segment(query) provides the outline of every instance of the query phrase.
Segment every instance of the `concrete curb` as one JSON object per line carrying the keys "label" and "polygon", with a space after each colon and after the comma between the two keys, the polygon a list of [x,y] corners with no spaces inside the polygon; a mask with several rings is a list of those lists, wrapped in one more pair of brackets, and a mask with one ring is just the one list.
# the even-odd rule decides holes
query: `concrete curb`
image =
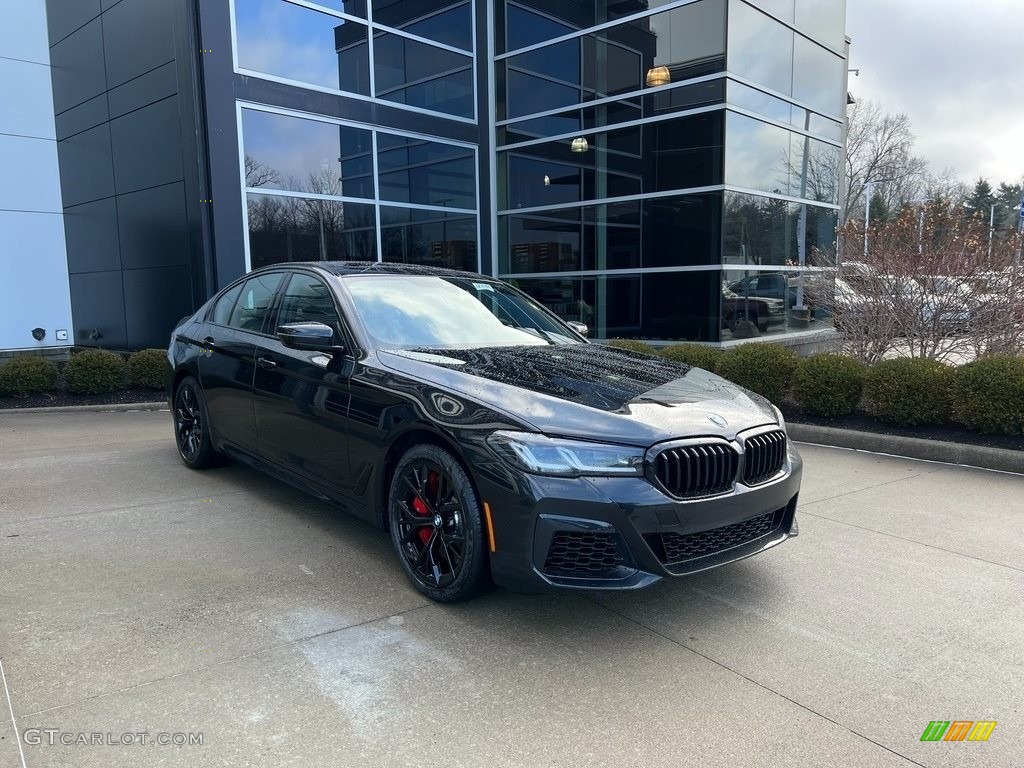
{"label": "concrete curb", "polygon": [[814,425],[788,423],[787,429],[790,436],[794,441],[866,451],[987,469],[1024,474],[1024,452],[998,448],[867,432]]}
{"label": "concrete curb", "polygon": [[27,413],[31,414],[48,413],[107,412],[152,411],[169,410],[167,401],[155,401],[153,402],[130,403],[96,404],[72,406],[58,406],[23,408],[12,408],[0,409],[0,417],[7,414]]}

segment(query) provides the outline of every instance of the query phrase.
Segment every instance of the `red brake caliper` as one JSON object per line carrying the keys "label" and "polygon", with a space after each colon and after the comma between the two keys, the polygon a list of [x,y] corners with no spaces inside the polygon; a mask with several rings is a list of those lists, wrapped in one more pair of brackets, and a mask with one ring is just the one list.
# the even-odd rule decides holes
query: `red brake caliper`
{"label": "red brake caliper", "polygon": [[[416,514],[425,517],[429,515],[429,511],[426,505],[418,496],[414,496],[411,505]],[[429,472],[427,486],[431,493],[436,493],[438,476],[436,472]],[[417,534],[424,545],[428,542],[432,533],[431,529],[427,527],[423,527],[418,530]]]}

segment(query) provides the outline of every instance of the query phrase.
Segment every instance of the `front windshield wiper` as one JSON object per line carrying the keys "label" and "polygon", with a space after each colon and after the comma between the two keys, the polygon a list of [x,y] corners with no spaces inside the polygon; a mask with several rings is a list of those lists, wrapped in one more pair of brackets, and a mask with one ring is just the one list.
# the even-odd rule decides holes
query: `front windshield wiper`
{"label": "front windshield wiper", "polygon": [[[534,335],[545,340],[551,345],[564,345],[571,342],[565,337],[561,337],[548,331],[535,327],[519,326],[513,325],[508,327]],[[560,341],[559,338],[566,339],[565,341]]]}

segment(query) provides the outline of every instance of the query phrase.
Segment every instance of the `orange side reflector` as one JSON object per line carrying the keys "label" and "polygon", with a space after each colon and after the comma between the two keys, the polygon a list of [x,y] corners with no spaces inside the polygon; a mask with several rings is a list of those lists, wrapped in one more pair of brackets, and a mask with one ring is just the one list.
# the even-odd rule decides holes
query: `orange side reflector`
{"label": "orange side reflector", "polygon": [[496,545],[490,508],[488,503],[484,501],[483,506],[487,528],[489,547],[489,551],[493,553],[496,551]]}

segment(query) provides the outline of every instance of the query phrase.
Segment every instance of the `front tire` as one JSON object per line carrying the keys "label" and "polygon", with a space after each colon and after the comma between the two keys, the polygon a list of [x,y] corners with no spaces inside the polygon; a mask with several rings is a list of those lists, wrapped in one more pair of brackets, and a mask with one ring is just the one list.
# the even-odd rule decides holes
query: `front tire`
{"label": "front tire", "polygon": [[176,445],[181,459],[186,466],[193,469],[203,469],[215,466],[220,463],[220,455],[213,447],[205,401],[200,384],[193,376],[187,376],[180,382],[175,390],[172,412]]}
{"label": "front tire", "polygon": [[393,545],[403,570],[416,588],[432,600],[445,603],[460,602],[480,595],[491,587],[488,558],[485,549],[481,507],[471,483],[463,468],[449,452],[435,445],[425,444],[410,448],[400,459],[392,477],[388,498],[388,522]]}

